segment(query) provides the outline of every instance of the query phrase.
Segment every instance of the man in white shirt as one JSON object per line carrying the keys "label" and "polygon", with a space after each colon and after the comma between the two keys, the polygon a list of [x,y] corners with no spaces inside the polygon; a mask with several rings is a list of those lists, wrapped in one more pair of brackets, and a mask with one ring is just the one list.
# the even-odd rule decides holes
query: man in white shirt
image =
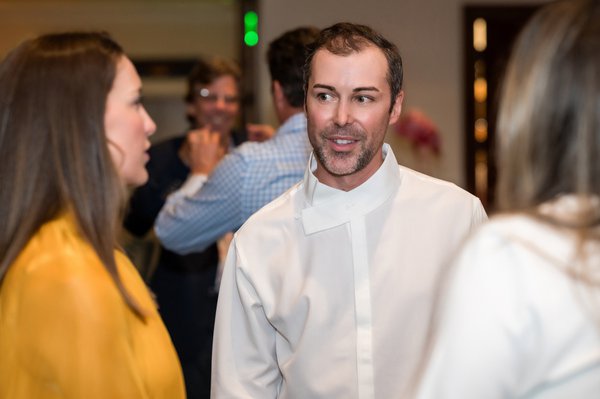
{"label": "man in white shirt", "polygon": [[398,165],[391,148],[383,142],[387,126],[399,119],[402,103],[402,61],[394,45],[366,26],[343,23],[324,29],[309,53],[305,75],[305,106],[308,122],[308,135],[314,151],[302,181],[251,217],[235,235],[227,258],[219,300],[213,350],[213,398],[400,398],[420,357],[437,274],[468,232],[487,217],[478,199],[452,184],[423,175]]}

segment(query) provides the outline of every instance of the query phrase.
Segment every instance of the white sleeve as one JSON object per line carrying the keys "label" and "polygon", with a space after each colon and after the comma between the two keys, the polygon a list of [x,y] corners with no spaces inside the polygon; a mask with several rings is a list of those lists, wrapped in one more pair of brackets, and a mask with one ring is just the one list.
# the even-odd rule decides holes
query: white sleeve
{"label": "white sleeve", "polygon": [[529,319],[520,286],[519,264],[513,248],[500,237],[484,233],[480,230],[459,255],[454,265],[454,274],[450,277],[447,294],[442,297],[439,318],[432,353],[420,384],[417,399],[448,399],[452,398],[471,399],[496,399],[513,397],[519,378],[524,366],[519,355],[525,354],[531,345],[531,331],[527,325]]}
{"label": "white sleeve", "polygon": [[214,332],[212,371],[211,398],[215,399],[248,398],[273,399],[277,397],[282,381],[277,362],[275,348],[275,330],[266,317],[263,306],[252,282],[244,272],[242,259],[234,236],[226,259],[220,288]]}
{"label": "white sleeve", "polygon": [[202,174],[192,174],[190,173],[186,180],[181,187],[170,195],[171,201],[174,199],[186,196],[191,196],[201,189],[204,184],[207,180],[209,176]]}

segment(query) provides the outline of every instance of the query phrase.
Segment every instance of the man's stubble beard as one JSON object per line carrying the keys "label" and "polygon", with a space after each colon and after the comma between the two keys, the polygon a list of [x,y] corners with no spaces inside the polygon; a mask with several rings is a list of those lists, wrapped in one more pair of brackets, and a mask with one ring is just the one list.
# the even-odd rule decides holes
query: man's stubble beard
{"label": "man's stubble beard", "polygon": [[[367,135],[363,129],[352,127],[337,127],[333,126],[325,129],[319,134],[320,144],[313,143],[314,152],[319,162],[328,173],[334,176],[348,176],[364,169],[371,161],[377,152],[377,148],[368,147]],[[355,153],[337,152],[327,148],[328,138],[336,135],[341,132],[344,137],[358,140],[359,148],[358,157]],[[335,160],[342,160],[356,157],[356,161],[352,165],[348,166],[342,165],[343,168],[335,168]]]}

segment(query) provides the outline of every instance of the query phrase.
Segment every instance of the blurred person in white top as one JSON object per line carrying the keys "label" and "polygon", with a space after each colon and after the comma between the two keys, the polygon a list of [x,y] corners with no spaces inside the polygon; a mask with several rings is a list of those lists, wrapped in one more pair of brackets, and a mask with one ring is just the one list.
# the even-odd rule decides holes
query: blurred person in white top
{"label": "blurred person in white top", "polygon": [[433,331],[432,351],[420,383],[419,399],[574,398],[598,398],[600,394],[600,163],[600,1],[570,0],[552,3],[539,10],[520,35],[508,66],[502,93],[497,133],[500,151],[498,198],[502,212],[476,232],[455,262],[448,285],[442,291],[439,317]]}

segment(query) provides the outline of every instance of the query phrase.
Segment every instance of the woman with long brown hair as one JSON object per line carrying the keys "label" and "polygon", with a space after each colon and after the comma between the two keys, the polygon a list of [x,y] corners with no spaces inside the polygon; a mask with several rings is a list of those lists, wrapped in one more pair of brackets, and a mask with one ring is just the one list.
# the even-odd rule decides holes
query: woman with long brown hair
{"label": "woman with long brown hair", "polygon": [[488,399],[507,398],[598,398],[600,392],[600,0],[562,0],[545,6],[530,20],[519,37],[509,63],[502,91],[498,129],[500,153],[498,196],[502,212],[481,228],[465,246],[454,264],[446,293],[442,297],[441,313],[429,364],[423,377],[419,399],[434,398]]}
{"label": "woman with long brown hair", "polygon": [[0,65],[0,217],[3,225],[0,231],[0,398],[185,398],[183,382],[177,356],[148,291],[133,265],[118,248],[117,237],[127,187],[143,184],[147,179],[146,169],[148,138],[156,128],[141,103],[141,80],[120,46],[104,33],[73,32],[45,35],[25,42],[9,53]]}

